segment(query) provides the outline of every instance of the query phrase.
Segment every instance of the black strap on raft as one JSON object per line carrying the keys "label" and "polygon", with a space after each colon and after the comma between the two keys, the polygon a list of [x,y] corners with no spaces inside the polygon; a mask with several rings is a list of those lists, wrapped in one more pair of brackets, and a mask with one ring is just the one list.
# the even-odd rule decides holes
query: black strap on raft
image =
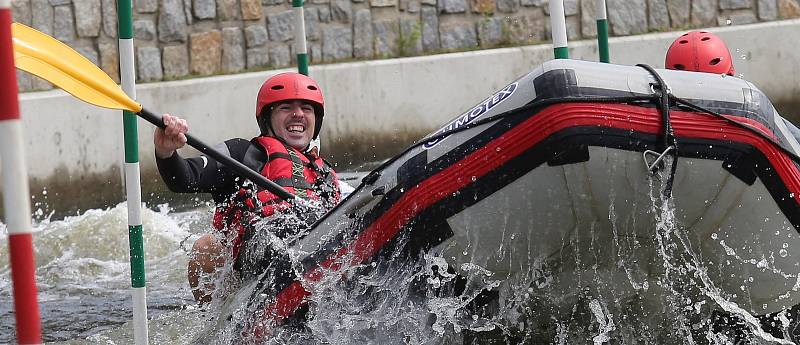
{"label": "black strap on raft", "polygon": [[[641,67],[649,72],[656,82],[650,85],[654,93],[653,100],[658,107],[662,122],[662,134],[659,147],[660,152],[645,150],[643,157],[648,170],[653,174],[663,167],[663,159],[668,155],[672,155],[673,158],[668,178],[665,183],[663,194],[665,198],[671,197],[674,178],[677,167],[678,150],[677,143],[670,121],[669,113],[670,99],[670,93],[667,86],[661,77],[651,66],[644,64],[637,64],[636,66]],[[655,157],[655,161],[649,162],[649,157]]]}

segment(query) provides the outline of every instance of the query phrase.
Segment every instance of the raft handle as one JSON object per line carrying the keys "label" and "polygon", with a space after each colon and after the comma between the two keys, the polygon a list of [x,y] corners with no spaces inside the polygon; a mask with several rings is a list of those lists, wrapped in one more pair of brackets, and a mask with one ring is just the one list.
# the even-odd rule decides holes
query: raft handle
{"label": "raft handle", "polygon": [[372,190],[371,194],[374,196],[385,195],[386,191],[386,186],[380,186]]}
{"label": "raft handle", "polygon": [[[643,153],[643,159],[646,167],[649,172],[654,173],[659,168],[658,164],[659,165],[667,154],[671,151],[675,149],[675,145],[669,145],[664,151],[660,153],[656,151],[650,150],[645,150]],[[656,157],[654,161],[651,164],[648,160],[649,155],[650,156]]]}

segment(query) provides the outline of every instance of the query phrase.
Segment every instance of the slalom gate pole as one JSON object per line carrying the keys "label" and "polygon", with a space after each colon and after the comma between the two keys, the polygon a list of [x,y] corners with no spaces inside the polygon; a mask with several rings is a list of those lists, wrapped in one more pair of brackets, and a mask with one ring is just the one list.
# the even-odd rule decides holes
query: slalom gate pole
{"label": "slalom gate pole", "polygon": [[[128,218],[128,224],[133,312],[133,319],[134,341],[136,345],[144,345],[149,343],[148,336],[146,290],[146,280],[144,264],[144,255],[143,230],[141,216],[141,190],[138,141],[137,116],[132,112],[123,110],[124,152],[124,169]],[[135,79],[134,47],[132,17],[132,0],[117,0],[119,46],[120,78],[123,90],[132,99],[136,100]]]}
{"label": "slalom gate pole", "polygon": [[609,63],[610,61],[610,55],[608,41],[609,30],[607,18],[606,1],[604,0],[596,0],[597,33],[598,45],[598,49],[600,62]]}
{"label": "slalom gate pole", "polygon": [[565,59],[569,58],[567,40],[566,24],[563,0],[549,0],[549,5],[551,24],[552,39],[554,50],[554,57],[557,59]]}
{"label": "slalom gate pole", "polygon": [[12,280],[17,343],[22,344],[38,344],[42,343],[40,316],[35,275],[35,260],[33,247],[29,187],[23,149],[22,126],[20,118],[17,81],[12,42],[12,23],[11,0],[0,0],[0,173],[2,177],[4,212],[7,225],[9,253]]}
{"label": "slalom gate pole", "polygon": [[[308,76],[309,74],[309,58],[307,52],[307,45],[304,20],[304,8],[303,10],[304,0],[292,0],[292,6],[295,13],[295,48],[298,67],[298,73]],[[317,148],[317,155],[320,151],[320,139],[319,136],[311,142],[310,145]]]}
{"label": "slalom gate pole", "polygon": [[309,58],[308,59],[304,19],[303,0],[292,0],[292,5],[295,15],[295,48],[298,66],[298,73],[308,76]]}

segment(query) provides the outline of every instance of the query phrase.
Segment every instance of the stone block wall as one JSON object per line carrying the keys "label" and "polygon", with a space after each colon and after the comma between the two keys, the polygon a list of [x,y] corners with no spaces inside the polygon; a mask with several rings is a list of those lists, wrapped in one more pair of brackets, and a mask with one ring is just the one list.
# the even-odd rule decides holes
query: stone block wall
{"label": "stone block wall", "polygon": [[[311,64],[360,59],[372,59],[529,44],[551,39],[548,0],[307,0],[305,7],[306,33]],[[294,19],[290,0],[135,0],[133,5],[136,67],[138,81],[145,82],[291,66],[294,62]],[[733,25],[800,17],[800,0],[606,0],[611,35],[620,36],[697,27]],[[119,77],[117,45],[117,19],[116,2],[112,0],[12,0],[14,20],[34,27],[70,45],[104,70],[117,81]],[[564,0],[569,40],[596,37],[594,0]],[[19,71],[18,76],[21,91],[52,88],[48,83]]]}

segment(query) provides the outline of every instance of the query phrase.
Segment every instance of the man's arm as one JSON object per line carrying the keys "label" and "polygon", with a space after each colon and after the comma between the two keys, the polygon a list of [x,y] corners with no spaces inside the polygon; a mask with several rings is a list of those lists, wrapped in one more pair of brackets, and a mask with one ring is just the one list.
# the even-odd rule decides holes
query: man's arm
{"label": "man's arm", "polygon": [[183,159],[176,150],[186,145],[187,139],[185,134],[189,129],[188,122],[184,119],[164,113],[161,118],[166,128],[155,128],[154,135],[155,156],[159,172],[165,183],[171,191],[184,193],[197,192],[206,192],[213,193],[216,200],[220,191],[231,187],[229,172],[216,162],[204,156],[193,158]]}
{"label": "man's arm", "polygon": [[203,156],[185,159],[176,152],[173,155],[165,159],[156,157],[156,161],[160,175],[165,183],[171,191],[180,193],[201,192],[214,192],[222,185],[226,184],[225,173],[216,167],[216,162],[213,162],[213,167],[209,167],[209,159]]}
{"label": "man's arm", "polygon": [[[183,158],[175,151],[170,157],[160,158],[156,154],[156,161],[160,175],[170,190],[174,192],[187,193],[194,192],[204,193],[221,194],[226,197],[235,190],[238,175],[212,158],[203,155],[191,158]],[[241,162],[250,144],[247,140],[237,138],[228,140],[223,144],[216,146],[216,150]]]}

